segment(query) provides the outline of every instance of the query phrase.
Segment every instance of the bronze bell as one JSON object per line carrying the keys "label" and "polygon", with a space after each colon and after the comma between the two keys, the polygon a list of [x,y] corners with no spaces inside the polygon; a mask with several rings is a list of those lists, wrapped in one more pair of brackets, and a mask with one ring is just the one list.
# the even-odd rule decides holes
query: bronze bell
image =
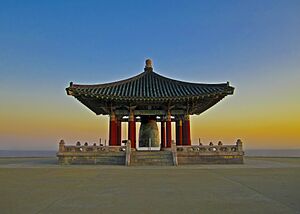
{"label": "bronze bell", "polygon": [[141,120],[141,124],[139,134],[139,147],[150,147],[150,143],[151,143],[151,147],[159,147],[159,133],[156,121],[156,117],[154,116],[142,116]]}

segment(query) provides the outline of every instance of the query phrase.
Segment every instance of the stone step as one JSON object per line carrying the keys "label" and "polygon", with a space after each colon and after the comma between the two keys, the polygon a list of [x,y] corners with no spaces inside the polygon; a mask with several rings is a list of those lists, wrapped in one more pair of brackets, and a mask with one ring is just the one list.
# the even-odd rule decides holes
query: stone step
{"label": "stone step", "polygon": [[133,162],[132,161],[131,166],[173,166],[173,162]]}
{"label": "stone step", "polygon": [[159,161],[163,161],[164,160],[169,161],[173,159],[171,157],[165,158],[138,158],[132,157],[131,160],[138,161],[157,161],[155,160]]}
{"label": "stone step", "polygon": [[161,151],[149,152],[151,151],[147,152],[143,151],[144,152],[137,151],[139,152],[133,152],[130,154],[135,155],[144,155],[142,156],[147,155],[155,155],[153,156],[158,155],[169,155],[172,153],[170,152]]}
{"label": "stone step", "polygon": [[130,157],[137,160],[150,160],[148,161],[153,160],[167,160],[172,159],[172,156],[167,156],[169,157],[150,157],[152,158],[146,157]]}
{"label": "stone step", "polygon": [[163,155],[172,154],[169,152],[132,152],[132,154],[141,155]]}
{"label": "stone step", "polygon": [[151,157],[151,155],[147,155],[143,156],[144,155],[137,155],[139,156],[135,155],[132,155],[132,157],[139,158],[165,158],[172,157],[172,155],[162,155],[156,156],[152,155]]}
{"label": "stone step", "polygon": [[172,153],[169,151],[137,151],[131,153],[131,165],[134,166],[144,166],[148,165],[155,166],[153,165],[166,166],[172,166],[173,164],[173,160]]}
{"label": "stone step", "polygon": [[165,158],[150,158],[152,159],[148,158],[134,158],[134,157],[130,160],[139,161],[163,161],[163,160],[167,161],[171,161],[173,159],[171,157]]}
{"label": "stone step", "polygon": [[156,166],[154,165],[161,166],[173,166],[173,163],[169,162],[137,162],[139,163],[134,162],[130,164],[132,165],[130,166],[148,166],[146,165],[152,166]]}

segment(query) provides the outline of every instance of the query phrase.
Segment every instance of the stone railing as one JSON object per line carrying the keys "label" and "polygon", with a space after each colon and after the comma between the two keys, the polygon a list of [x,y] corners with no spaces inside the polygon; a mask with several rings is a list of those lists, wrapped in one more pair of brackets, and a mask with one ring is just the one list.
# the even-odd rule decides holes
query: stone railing
{"label": "stone railing", "polygon": [[222,142],[219,141],[217,145],[214,145],[212,142],[208,145],[201,145],[183,146],[178,146],[177,144],[177,152],[191,152],[208,153],[212,154],[213,153],[217,154],[220,153],[239,153],[243,155],[244,154],[242,146],[242,141],[239,139],[238,139],[235,145],[223,145]]}
{"label": "stone railing", "polygon": [[[122,165],[131,166],[131,151],[132,153],[131,143],[129,140],[125,142],[125,146],[106,146],[93,144],[89,146],[87,142],[82,146],[78,141],[76,145],[65,145],[65,143],[62,139],[59,144],[59,150],[57,154],[58,160],[60,164],[101,164]],[[176,146],[175,142],[172,142],[171,147],[167,149],[172,153],[172,161],[174,166],[185,164],[222,163],[226,164],[228,163],[239,164],[243,163],[244,152],[241,140],[238,140],[235,145],[223,145],[220,141],[216,146],[212,143],[206,145]]]}
{"label": "stone railing", "polygon": [[93,144],[94,145],[89,145],[86,143],[82,145],[81,145],[78,141],[76,145],[65,145],[64,139],[59,142],[59,149],[58,153],[87,153],[91,152],[93,153],[110,152],[126,152],[126,146],[105,146]]}
{"label": "stone railing", "polygon": [[89,146],[87,142],[83,145],[79,142],[76,143],[76,145],[65,145],[65,143],[62,139],[59,144],[59,150],[57,153],[58,163],[63,165],[74,164],[85,164],[118,165],[125,165],[126,151],[126,146],[106,146],[93,144]]}

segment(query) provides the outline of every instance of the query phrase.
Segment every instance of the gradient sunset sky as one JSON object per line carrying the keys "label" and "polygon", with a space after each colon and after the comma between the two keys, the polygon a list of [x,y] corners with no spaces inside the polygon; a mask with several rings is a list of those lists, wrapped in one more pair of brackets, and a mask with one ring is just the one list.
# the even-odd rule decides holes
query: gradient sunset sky
{"label": "gradient sunset sky", "polygon": [[237,138],[241,138],[247,149],[300,149],[300,1],[281,0],[217,1],[170,1],[164,0],[88,1],[24,1],[2,0],[0,7],[0,149],[56,150],[60,138],[73,145],[76,141],[98,142],[99,138],[108,139],[108,117],[96,115],[72,97],[66,95],[65,89],[71,80],[75,83],[103,83],[128,78],[143,71],[145,58],[152,58],[155,72],[168,77],[185,81],[212,83],[228,82],[236,88],[233,96],[229,96],[200,116],[192,116],[191,121],[192,142],[197,144],[199,136],[204,144],[221,140],[226,144],[234,143]]}

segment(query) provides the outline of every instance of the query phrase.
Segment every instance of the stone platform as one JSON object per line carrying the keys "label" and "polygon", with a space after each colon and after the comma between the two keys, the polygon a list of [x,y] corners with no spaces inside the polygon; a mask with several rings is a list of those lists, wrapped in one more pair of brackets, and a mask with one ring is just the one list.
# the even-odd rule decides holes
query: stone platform
{"label": "stone platform", "polygon": [[78,142],[75,146],[65,145],[65,143],[62,139],[59,144],[59,150],[57,154],[60,164],[88,164],[111,165],[125,165],[129,166],[134,165],[134,166],[141,165],[171,165],[175,166],[180,165],[205,164],[242,164],[244,153],[242,147],[242,143],[239,139],[235,145],[223,145],[220,141],[216,146],[211,143],[209,145],[177,146],[173,141],[170,148],[165,148],[160,151],[137,151],[131,148],[130,141],[126,141],[126,146],[106,146],[88,145],[86,142],[83,146]]}

